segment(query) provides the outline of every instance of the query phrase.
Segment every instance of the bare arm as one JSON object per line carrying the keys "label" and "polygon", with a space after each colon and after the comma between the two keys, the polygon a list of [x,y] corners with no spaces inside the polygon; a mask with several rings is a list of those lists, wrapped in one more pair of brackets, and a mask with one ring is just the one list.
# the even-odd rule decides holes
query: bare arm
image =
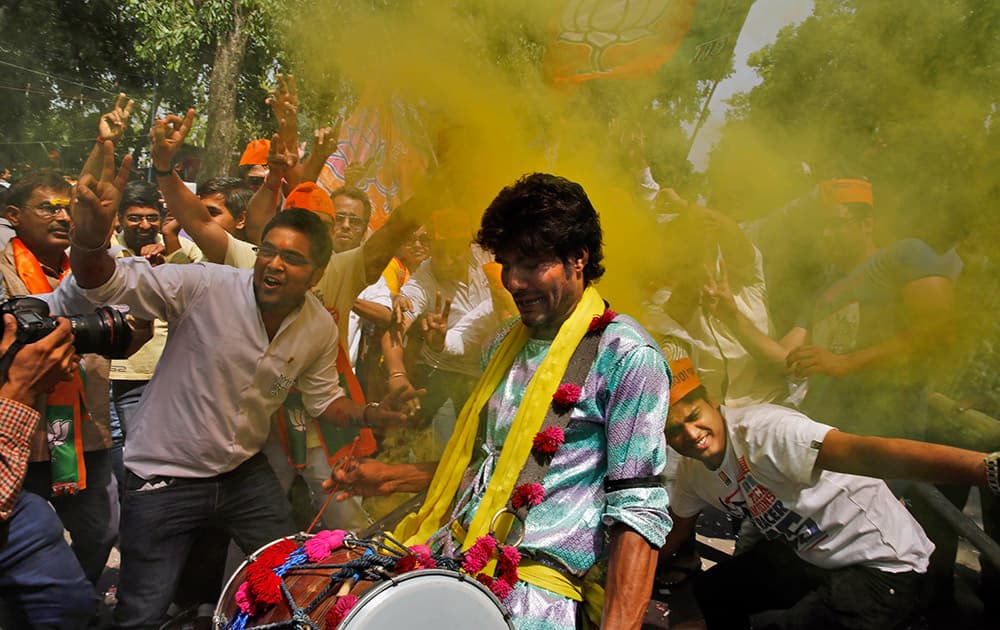
{"label": "bare arm", "polygon": [[356,299],[352,309],[355,312],[361,317],[378,326],[384,328],[390,325],[392,318],[392,310],[383,305],[369,300]]}
{"label": "bare arm", "polygon": [[391,494],[397,492],[420,492],[428,488],[437,467],[437,462],[410,464],[387,464],[374,459],[367,458],[352,461],[347,467],[335,469],[332,473],[332,479],[324,481],[323,486],[327,491],[340,490],[338,501],[353,496],[377,496]]}
{"label": "bare arm", "polygon": [[659,558],[658,565],[663,566],[669,562],[685,542],[688,540],[695,528],[698,516],[688,517],[680,517],[671,510],[669,512],[673,524],[670,531],[667,536],[664,545],[659,551]]}
{"label": "bare arm", "polygon": [[606,596],[601,628],[638,630],[641,626],[649,599],[657,560],[658,550],[638,533],[624,525],[618,524],[612,528],[607,579],[605,589]]}
{"label": "bare arm", "polygon": [[376,282],[386,266],[399,248],[420,225],[426,222],[428,209],[425,204],[414,198],[395,209],[384,225],[372,235],[364,245],[364,259],[366,278],[369,284]]}
{"label": "bare arm", "polygon": [[95,178],[99,178],[103,160],[103,142],[108,140],[117,143],[124,134],[127,122],[131,114],[135,102],[131,99],[126,99],[125,93],[119,93],[114,106],[111,111],[104,114],[99,118],[98,133],[98,138],[81,172],[81,176],[88,173]]}
{"label": "bare arm", "polygon": [[297,156],[287,150],[284,143],[279,134],[274,134],[270,146],[268,161],[269,170],[264,182],[253,195],[248,203],[244,230],[247,240],[252,243],[259,245],[262,239],[263,229],[278,211],[278,206],[281,200],[281,188],[287,173],[298,161]]}
{"label": "bare arm", "polygon": [[114,273],[116,262],[106,253],[113,224],[121,198],[122,191],[127,181],[131,163],[131,155],[125,155],[116,176],[114,165],[114,145],[109,141],[103,144],[102,166],[99,181],[87,172],[82,176],[74,192],[72,209],[73,227],[71,238],[70,262],[77,284],[84,289],[98,287],[106,283]]}
{"label": "bare arm", "polygon": [[228,234],[221,226],[211,220],[211,214],[198,197],[191,193],[171,166],[173,158],[183,145],[186,136],[190,130],[194,118],[195,110],[190,108],[183,119],[173,114],[155,121],[151,134],[152,143],[151,154],[153,168],[157,173],[157,184],[163,194],[171,213],[200,248],[209,262],[223,264],[228,247]]}
{"label": "bare arm", "polygon": [[814,466],[827,470],[885,479],[901,479],[986,486],[984,458],[987,454],[947,446],[902,439],[860,436],[832,429],[825,436]]}
{"label": "bare arm", "polygon": [[800,376],[822,373],[837,376],[843,376],[861,371],[903,365],[937,349],[947,346],[954,333],[952,324],[954,299],[953,284],[949,279],[939,276],[929,276],[909,282],[902,289],[902,300],[908,324],[904,330],[880,343],[844,354],[836,354],[821,346],[809,345],[796,348],[787,354],[787,362],[790,369]]}
{"label": "bare arm", "polygon": [[718,282],[709,277],[709,281],[702,293],[702,302],[708,310],[727,323],[739,341],[756,360],[777,370],[784,372],[790,351],[802,345],[807,339],[807,329],[800,327],[793,327],[780,341],[776,341],[757,328],[752,321],[740,312],[736,304],[729,282],[727,263],[723,260],[720,266],[720,276]]}

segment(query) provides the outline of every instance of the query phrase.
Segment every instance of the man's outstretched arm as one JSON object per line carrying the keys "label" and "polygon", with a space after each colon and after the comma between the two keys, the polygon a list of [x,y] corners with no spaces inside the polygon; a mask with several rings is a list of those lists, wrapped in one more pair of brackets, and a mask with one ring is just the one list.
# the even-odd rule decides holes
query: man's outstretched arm
{"label": "man's outstretched arm", "polygon": [[229,241],[228,233],[218,224],[212,221],[210,213],[198,197],[189,190],[172,167],[173,158],[181,148],[193,122],[195,110],[189,109],[184,118],[174,115],[168,115],[164,118],[156,120],[151,131],[151,158],[158,185],[171,213],[199,247],[209,262],[224,264]]}

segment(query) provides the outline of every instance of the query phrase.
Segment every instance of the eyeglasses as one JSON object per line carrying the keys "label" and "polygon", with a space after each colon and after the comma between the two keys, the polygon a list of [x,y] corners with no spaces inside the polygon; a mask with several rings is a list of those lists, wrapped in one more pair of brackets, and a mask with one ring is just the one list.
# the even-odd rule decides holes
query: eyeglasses
{"label": "eyeglasses", "polygon": [[144,215],[136,214],[130,214],[125,216],[125,221],[130,224],[138,225],[145,221],[152,225],[160,223],[161,219],[160,214],[148,214]]}
{"label": "eyeglasses", "polygon": [[41,218],[49,221],[53,220],[60,212],[65,212],[69,217],[70,204],[70,200],[66,199],[52,199],[41,204],[31,207]]}
{"label": "eyeglasses", "polygon": [[280,256],[285,263],[292,266],[306,266],[311,264],[310,260],[301,254],[293,250],[283,249],[280,250],[272,245],[264,243],[257,250],[256,254],[258,259],[265,261],[271,260],[276,256]]}
{"label": "eyeglasses", "polygon": [[421,244],[428,245],[431,241],[430,235],[423,234],[421,235],[412,235],[406,244],[414,245],[419,243]]}
{"label": "eyeglasses", "polygon": [[336,213],[335,218],[335,224],[338,225],[346,221],[347,221],[352,228],[360,228],[365,226],[366,222],[363,218],[351,215],[340,213]]}

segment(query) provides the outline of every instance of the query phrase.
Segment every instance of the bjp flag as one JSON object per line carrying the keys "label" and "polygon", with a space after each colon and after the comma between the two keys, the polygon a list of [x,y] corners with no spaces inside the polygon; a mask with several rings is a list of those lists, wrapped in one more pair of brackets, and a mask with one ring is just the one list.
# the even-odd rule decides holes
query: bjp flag
{"label": "bjp flag", "polygon": [[412,195],[415,188],[423,178],[433,159],[433,150],[425,130],[416,111],[396,97],[380,95],[369,89],[362,97],[358,106],[341,128],[336,151],[328,157],[317,183],[329,193],[343,185],[350,185],[366,192],[372,203],[371,229],[376,230],[384,224],[391,211]]}
{"label": "bjp flag", "polygon": [[544,59],[545,76],[551,84],[574,84],[601,78],[633,79],[650,76],[673,57],[688,33],[698,0],[566,0],[554,23],[553,34]]}

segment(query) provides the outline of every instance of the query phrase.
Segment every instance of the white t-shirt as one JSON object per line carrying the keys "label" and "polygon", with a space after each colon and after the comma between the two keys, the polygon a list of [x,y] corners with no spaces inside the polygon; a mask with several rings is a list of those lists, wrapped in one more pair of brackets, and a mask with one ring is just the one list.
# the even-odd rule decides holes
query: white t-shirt
{"label": "white t-shirt", "polygon": [[835,569],[859,564],[889,572],[925,572],[934,547],[921,528],[882,480],[815,469],[815,461],[825,435],[834,428],[811,420],[798,412],[776,405],[758,405],[742,408],[721,408],[727,424],[727,446],[723,464],[715,471],[696,460],[682,457],[671,499],[671,508],[680,517],[693,517],[707,504],[739,516],[749,516],[768,539],[785,539],[803,560],[822,568]]}

